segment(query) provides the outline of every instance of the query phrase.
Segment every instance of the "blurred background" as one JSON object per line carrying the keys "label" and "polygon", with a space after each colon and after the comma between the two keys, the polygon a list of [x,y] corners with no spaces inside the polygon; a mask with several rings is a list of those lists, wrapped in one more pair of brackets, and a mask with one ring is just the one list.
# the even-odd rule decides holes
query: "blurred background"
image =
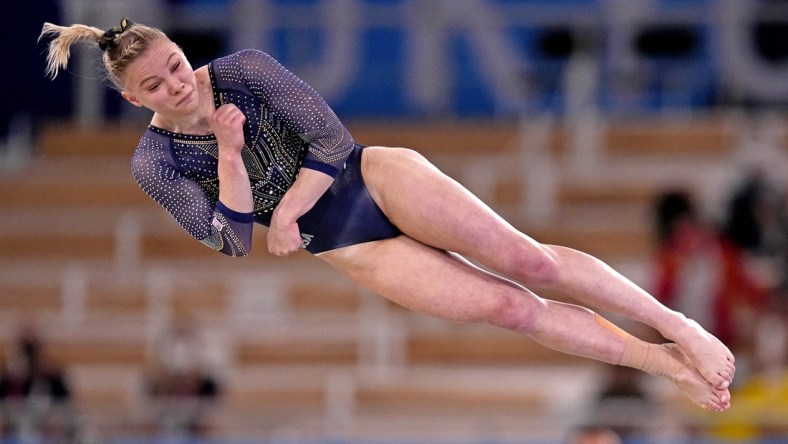
{"label": "blurred background", "polygon": [[[144,443],[157,442],[371,443],[788,442],[788,298],[788,250],[785,199],[788,183],[788,0],[138,0],[41,0],[34,2],[6,2],[0,22],[2,50],[0,134],[0,435],[8,442]],[[68,69],[52,82],[44,78],[45,42],[36,43],[43,21],[110,28],[123,17],[161,28],[182,46],[194,67],[245,47],[266,50],[323,94],[360,144],[407,146],[419,150],[518,227],[542,242],[569,245],[596,255],[671,306],[684,311],[726,342],[738,356],[732,408],[723,414],[707,414],[692,405],[670,383],[626,370],[554,353],[519,335],[487,326],[452,324],[409,312],[359,288],[304,252],[280,260],[266,254],[264,229],[257,230],[252,257],[232,260],[195,242],[133,183],[128,161],[151,115],[127,104],[103,80],[97,47],[76,47]],[[656,332],[603,312],[644,339],[661,341]]]}

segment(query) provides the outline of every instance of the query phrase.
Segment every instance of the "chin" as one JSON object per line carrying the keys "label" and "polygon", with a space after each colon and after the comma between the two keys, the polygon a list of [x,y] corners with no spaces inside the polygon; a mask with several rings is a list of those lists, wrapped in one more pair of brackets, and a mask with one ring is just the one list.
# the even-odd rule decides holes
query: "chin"
{"label": "chin", "polygon": [[174,108],[180,113],[192,113],[197,111],[198,107],[198,102],[193,100],[192,100]]}

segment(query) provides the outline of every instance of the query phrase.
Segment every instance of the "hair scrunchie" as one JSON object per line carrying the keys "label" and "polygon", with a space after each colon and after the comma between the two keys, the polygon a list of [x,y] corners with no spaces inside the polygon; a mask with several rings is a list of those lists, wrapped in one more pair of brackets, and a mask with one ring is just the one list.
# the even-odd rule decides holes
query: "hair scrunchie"
{"label": "hair scrunchie", "polygon": [[123,18],[121,21],[119,26],[115,26],[107,30],[101,38],[99,42],[99,46],[101,50],[105,51],[115,47],[115,41],[116,36],[124,32],[132,26],[133,22],[127,18]]}

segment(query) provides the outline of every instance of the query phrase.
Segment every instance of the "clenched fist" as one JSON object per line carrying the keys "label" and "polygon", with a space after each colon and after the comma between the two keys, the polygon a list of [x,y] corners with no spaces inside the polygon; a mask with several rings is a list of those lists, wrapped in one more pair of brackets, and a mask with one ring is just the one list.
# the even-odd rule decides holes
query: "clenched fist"
{"label": "clenched fist", "polygon": [[218,143],[220,151],[225,150],[232,150],[232,152],[238,153],[242,150],[244,143],[243,125],[247,119],[235,104],[225,104],[216,109],[213,114],[211,120],[211,126]]}

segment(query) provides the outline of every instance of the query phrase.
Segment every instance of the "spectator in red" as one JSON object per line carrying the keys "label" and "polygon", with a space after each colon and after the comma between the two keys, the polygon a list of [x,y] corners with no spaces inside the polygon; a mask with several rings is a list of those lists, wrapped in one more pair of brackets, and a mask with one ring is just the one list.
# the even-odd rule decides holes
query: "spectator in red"
{"label": "spectator in red", "polygon": [[666,305],[681,311],[698,322],[731,348],[747,348],[752,338],[746,338],[746,329],[740,329],[742,320],[737,317],[742,313],[751,312],[765,301],[765,290],[748,272],[744,264],[744,251],[720,230],[700,216],[692,197],[686,192],[674,191],[663,194],[657,201],[656,212],[658,247],[655,260],[656,270],[655,296]]}

